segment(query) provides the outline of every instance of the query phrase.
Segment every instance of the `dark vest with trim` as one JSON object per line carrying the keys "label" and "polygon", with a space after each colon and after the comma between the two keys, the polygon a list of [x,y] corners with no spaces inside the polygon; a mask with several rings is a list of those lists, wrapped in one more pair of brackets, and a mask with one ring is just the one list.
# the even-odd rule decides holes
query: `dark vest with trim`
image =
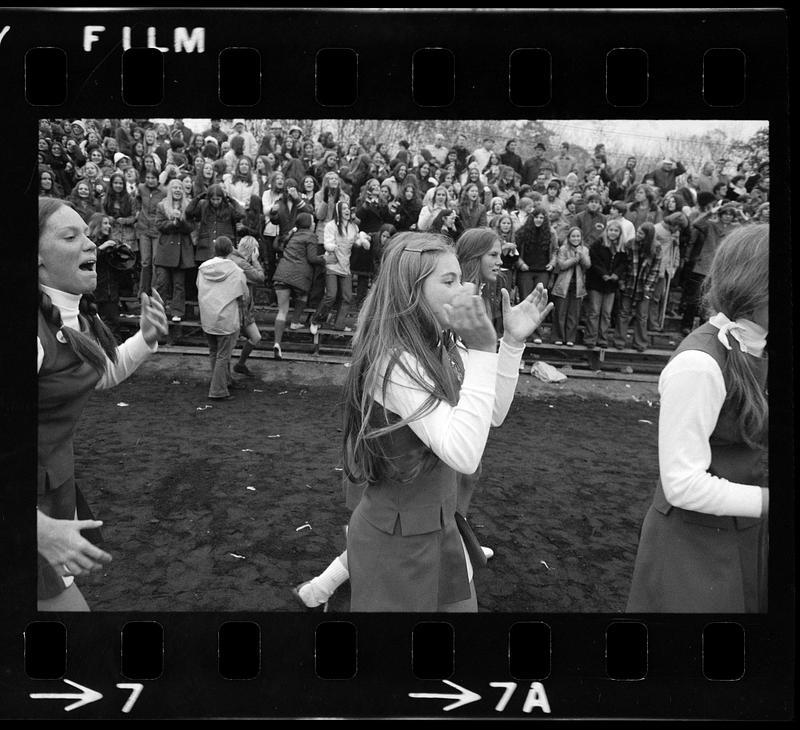
{"label": "dark vest with trim", "polygon": [[[717,423],[710,437],[711,457],[709,473],[736,483],[767,486],[763,457],[763,449],[750,447],[744,441],[739,420],[739,414],[726,399],[719,415]],[[730,390],[725,368],[728,352],[717,337],[719,330],[707,322],[687,336],[673,354],[673,358],[685,350],[699,350],[712,356],[721,368],[725,381],[726,390]],[[727,517],[696,513],[692,513],[693,519],[702,521],[709,526],[724,529],[744,529],[758,523],[761,518]],[[762,389],[766,389],[768,369],[768,359],[746,355]],[[666,499],[659,479],[654,498],[654,506],[661,512],[666,514],[673,508]],[[734,340],[731,346],[739,347]]]}
{"label": "dark vest with trim", "polygon": [[[69,345],[57,340],[58,327],[47,321],[40,310],[38,317],[38,336],[44,350],[44,358],[38,374],[37,507],[45,514],[53,518],[69,520],[75,519],[77,509],[79,519],[87,519],[90,515],[76,489],[74,474],[74,460],[73,439],[77,424],[90,395],[101,377],[97,371],[78,357]],[[63,581],[39,554],[38,595],[40,599],[53,597],[65,589]],[[88,329],[85,320],[81,319],[82,330]]]}

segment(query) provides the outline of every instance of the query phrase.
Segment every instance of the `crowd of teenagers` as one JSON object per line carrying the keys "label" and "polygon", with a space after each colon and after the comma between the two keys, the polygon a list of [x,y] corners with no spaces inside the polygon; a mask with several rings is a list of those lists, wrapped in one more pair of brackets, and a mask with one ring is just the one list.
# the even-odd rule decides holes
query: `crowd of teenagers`
{"label": "crowd of teenagers", "polygon": [[[681,162],[666,158],[652,170],[639,170],[635,156],[614,170],[601,143],[582,165],[565,142],[551,152],[539,141],[527,160],[516,154],[521,140],[469,140],[462,133],[447,142],[440,133],[414,147],[407,141],[336,140],[330,131],[311,139],[300,125],[272,122],[257,139],[242,118],[225,125],[213,118],[205,130],[191,130],[178,118],[170,125],[142,120],[42,120],[39,135],[39,195],[67,199],[90,226],[90,236],[100,247],[96,300],[102,319],[117,336],[121,297],[158,290],[176,324],[186,316],[186,301],[198,297],[197,276],[202,264],[215,256],[214,241],[222,235],[231,241],[236,262],[244,268],[251,295],[256,287],[265,287],[265,301],[278,306],[272,351],[279,360],[284,329],[348,328],[347,312],[361,304],[380,266],[386,241],[398,231],[441,232],[456,241],[465,230],[489,226],[500,239],[503,282],[515,302],[524,299],[540,281],[548,290],[555,305],[550,328],[534,332],[534,344],[577,345],[580,322],[584,346],[647,349],[649,332],[663,329],[665,315],[680,316],[685,335],[698,317],[701,286],[719,242],[739,225],[769,221],[769,166],[763,161],[717,159],[705,162],[699,170],[687,170]],[[680,305],[668,308],[669,294],[680,289]],[[242,325],[254,323],[252,307],[242,314]],[[248,334],[248,353],[259,340]],[[246,354],[238,369],[247,373]]]}
{"label": "crowd of teenagers", "polygon": [[[251,347],[259,342],[252,318],[252,288],[269,281],[283,322],[295,299],[294,329],[322,272],[311,328],[320,326],[340,296],[343,310],[362,295],[343,398],[342,451],[345,499],[350,512],[346,550],[293,591],[304,607],[322,607],[340,584],[350,579],[352,611],[477,611],[474,575],[493,551],[482,547],[467,521],[473,498],[478,499],[488,430],[502,425],[514,398],[524,345],[552,315],[554,338],[573,342],[581,300],[590,292],[585,342],[608,343],[615,335],[608,326],[615,299],[620,298],[616,335],[624,335],[629,318],[635,317],[634,346],[643,346],[653,302],[664,304],[671,279],[682,266],[688,332],[660,376],[659,480],[642,528],[628,607],[632,611],[752,612],[766,610],[768,494],[764,465],[768,419],[766,391],[769,282],[768,204],[716,197],[722,189],[715,181],[710,192],[676,184],[683,165],[665,159],[650,184],[637,182],[634,160],[612,176],[617,188],[603,181],[602,149],[593,158],[598,167],[575,173],[566,147],[549,161],[539,145],[533,186],[505,158],[503,176],[490,181],[492,140],[470,154],[460,136],[452,149],[436,141],[415,155],[403,144],[388,178],[374,177],[368,139],[342,150],[325,134],[320,166],[310,143],[309,176],[289,177],[292,164],[304,165],[302,128],[292,127],[287,135],[274,123],[267,141],[272,157],[250,177],[245,145],[256,154],[263,146],[235,119],[233,138],[221,140],[213,163],[204,156],[219,120],[203,135],[190,135],[177,119],[174,129],[137,127],[162,150],[166,166],[157,176],[148,169],[138,197],[128,189],[132,159],[115,151],[126,172],[109,175],[110,189],[101,196],[102,213],[81,212],[80,203],[39,196],[39,440],[38,521],[40,610],[87,610],[73,577],[103,568],[112,556],[98,546],[97,526],[74,478],[73,433],[90,392],[119,383],[156,349],[171,317],[180,318],[175,302],[194,266],[202,326],[208,336],[212,370],[209,398],[229,398],[229,354],[242,328]],[[135,271],[125,247],[146,261],[141,245],[146,237],[156,270],[156,289],[139,271],[140,331],[119,346],[99,307],[104,251],[114,258],[114,273]],[[231,170],[198,194],[179,173],[186,138],[203,144],[195,178],[229,163]],[[154,236],[122,236],[120,226],[137,226],[145,195],[157,196]],[[765,167],[744,180],[755,191],[769,186]],[[90,148],[88,121],[69,126],[69,134],[83,134]],[[451,153],[462,151],[463,170],[448,168]],[[134,143],[137,130],[120,122],[120,136]],[[535,475],[536,452],[519,454]],[[442,168],[429,163],[438,147],[444,150]],[[581,192],[562,197],[561,179]],[[708,312],[692,331],[693,312]],[[427,164],[429,188],[419,183]],[[276,318],[276,357],[281,354]]]}

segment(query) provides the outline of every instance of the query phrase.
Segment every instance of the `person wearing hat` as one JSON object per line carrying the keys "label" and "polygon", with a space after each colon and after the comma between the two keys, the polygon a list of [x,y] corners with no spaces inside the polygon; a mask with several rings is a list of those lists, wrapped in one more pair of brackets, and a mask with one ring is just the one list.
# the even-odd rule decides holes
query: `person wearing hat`
{"label": "person wearing hat", "polygon": [[[253,134],[246,128],[244,119],[234,119],[233,126],[235,134],[231,139],[231,144],[236,135],[240,137],[244,140],[243,154],[250,158],[251,161],[255,159],[258,153],[259,146]],[[232,170],[228,170],[230,173]]]}
{"label": "person wearing hat", "polygon": [[682,317],[682,331],[685,336],[692,331],[694,318],[700,314],[701,321],[706,319],[700,309],[700,293],[715,253],[722,241],[738,224],[734,220],[739,210],[731,203],[721,204],[713,193],[699,192],[698,197],[699,215],[691,222],[691,232],[684,269],[684,313]]}
{"label": "person wearing hat", "polygon": [[680,161],[676,161],[669,157],[665,157],[661,162],[661,166],[649,174],[653,179],[655,185],[659,190],[662,196],[676,187],[676,178],[686,172],[686,169]]}
{"label": "person wearing hat", "polygon": [[124,174],[126,170],[132,165],[131,158],[127,155],[121,152],[114,153],[113,159],[115,168]]}
{"label": "person wearing hat", "polygon": [[221,144],[221,143],[228,140],[228,134],[220,128],[221,120],[219,119],[211,119],[209,128],[202,132],[202,135],[207,143],[210,136],[214,141],[218,148]]}
{"label": "person wearing hat", "polygon": [[214,401],[229,400],[233,397],[228,389],[242,389],[242,385],[234,381],[230,371],[230,359],[233,348],[238,338],[241,323],[240,316],[240,304],[248,302],[249,294],[245,272],[230,258],[234,246],[228,236],[219,236],[214,241],[214,256],[200,264],[197,276],[198,301],[202,328],[207,337],[212,373],[207,397]]}
{"label": "person wearing hat", "polygon": [[284,150],[284,157],[287,159],[300,161],[303,154],[303,143],[302,130],[300,126],[294,124],[290,126],[288,136],[285,141]]}
{"label": "person wearing hat", "polygon": [[86,138],[87,129],[85,124],[82,120],[78,119],[72,122],[70,126],[70,138],[74,140],[80,146]]}
{"label": "person wearing hat", "polygon": [[536,182],[541,170],[552,167],[545,157],[546,148],[543,143],[539,142],[534,146],[534,154],[524,162],[522,172],[522,184],[533,186]]}

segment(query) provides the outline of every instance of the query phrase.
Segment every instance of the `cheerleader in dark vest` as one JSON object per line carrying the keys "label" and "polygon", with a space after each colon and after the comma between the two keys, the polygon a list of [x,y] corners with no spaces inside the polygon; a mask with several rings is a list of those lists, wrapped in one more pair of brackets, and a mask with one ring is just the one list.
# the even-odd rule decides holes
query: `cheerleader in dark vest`
{"label": "cheerleader in dark vest", "polygon": [[706,300],[714,316],[684,339],[660,376],[659,455],[660,479],[642,528],[627,610],[631,612],[722,613],[766,612],[767,608],[768,493],[764,463],[768,426],[766,337],[768,333],[768,225],[749,225],[732,232],[718,248],[705,283]]}
{"label": "cheerleader in dark vest", "polygon": [[87,227],[80,215],[62,200],[39,198],[38,263],[39,299],[37,347],[38,391],[38,480],[37,491],[38,611],[88,611],[87,605],[73,578],[102,568],[112,557],[97,546],[101,522],[94,519],[75,482],[73,440],[75,428],[92,390],[112,387],[125,379],[156,349],[159,334],[165,335],[168,329],[164,307],[158,295],[141,294],[141,330],[118,348],[113,337],[98,315],[92,295],[97,283],[97,247],[86,235]]}

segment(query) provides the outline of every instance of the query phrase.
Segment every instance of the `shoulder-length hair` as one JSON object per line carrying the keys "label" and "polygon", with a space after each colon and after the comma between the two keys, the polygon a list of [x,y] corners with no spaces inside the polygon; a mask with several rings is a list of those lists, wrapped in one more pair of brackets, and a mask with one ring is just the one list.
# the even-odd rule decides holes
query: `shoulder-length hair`
{"label": "shoulder-length hair", "polygon": [[481,258],[488,253],[500,238],[494,230],[488,227],[469,229],[463,232],[456,244],[456,253],[462,272],[462,280],[476,285],[476,291],[481,289],[481,285],[488,284],[481,275]]}
{"label": "shoulder-length hair", "polygon": [[641,258],[649,259],[654,255],[655,251],[654,240],[655,242],[655,226],[649,222],[643,222],[638,229],[644,233],[642,240],[638,243],[641,254]]}
{"label": "shoulder-length hair", "polygon": [[[754,311],[768,305],[769,299],[769,226],[765,224],[752,224],[735,229],[723,239],[714,256],[708,275],[703,284],[704,300],[710,310],[723,313],[732,321],[742,318],[751,318]],[[723,371],[727,390],[726,399],[738,413],[743,437],[746,443],[752,447],[765,445],[768,433],[768,400],[753,371],[752,358],[743,352],[735,343],[728,353]]]}
{"label": "shoulder-length hair", "polygon": [[[384,437],[431,412],[441,400],[455,405],[458,399],[459,385],[448,358],[441,353],[441,329],[433,310],[423,294],[423,285],[435,269],[441,256],[453,252],[452,244],[444,237],[428,233],[404,232],[392,237],[383,253],[379,272],[362,308],[353,342],[353,354],[344,389],[343,424],[344,468],[349,478],[357,483],[374,483],[385,477],[409,481],[436,464],[437,458],[430,450],[412,466],[408,467],[408,455],[403,455],[398,463],[388,457]],[[405,418],[393,417],[374,400],[379,392],[384,403],[392,373],[397,368],[428,396],[418,410]]]}

